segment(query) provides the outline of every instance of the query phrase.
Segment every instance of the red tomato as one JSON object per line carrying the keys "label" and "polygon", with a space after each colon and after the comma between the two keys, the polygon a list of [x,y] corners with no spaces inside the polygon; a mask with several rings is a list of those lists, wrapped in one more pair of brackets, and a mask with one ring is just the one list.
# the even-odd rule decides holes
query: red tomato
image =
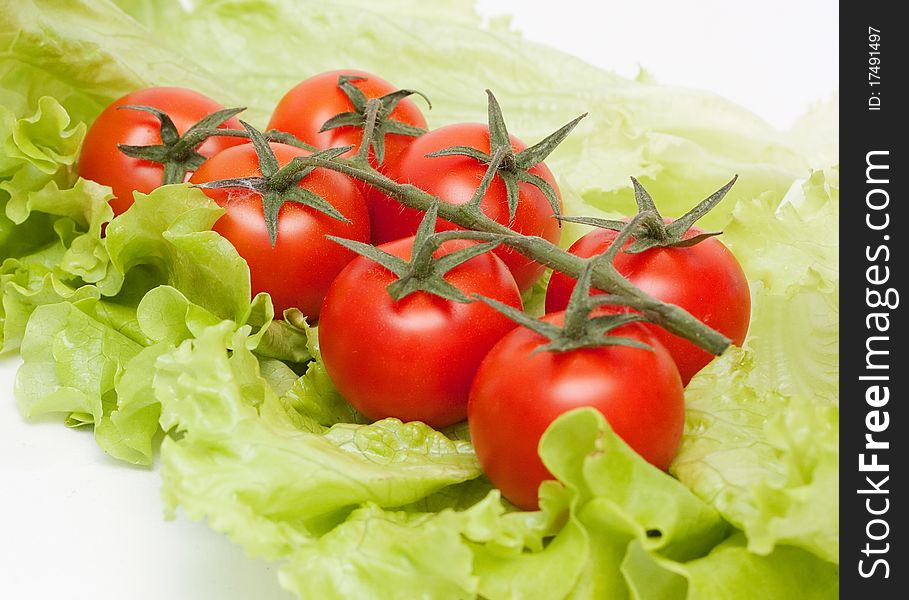
{"label": "red tomato", "polygon": [[[452,204],[465,204],[472,198],[488,166],[466,156],[426,157],[430,153],[455,145],[472,147],[484,152],[490,152],[490,139],[488,126],[484,124],[466,123],[446,126],[432,131],[416,139],[397,161],[389,162],[386,170],[388,176],[397,181],[409,183]],[[514,219],[510,219],[505,184],[500,178],[495,177],[481,202],[481,209],[487,216],[525,235],[537,235],[557,244],[560,234],[559,222],[553,217],[553,209],[539,188],[523,182],[519,183],[520,195]],[[414,234],[424,213],[403,206],[395,200],[374,189],[366,194],[370,211],[374,243],[382,243]],[[509,248],[501,246],[494,251],[508,266],[521,290],[526,290],[542,275],[544,267]],[[549,169],[542,163],[529,170],[548,182],[558,195],[558,187]],[[512,146],[517,153],[526,147],[521,141],[511,136]],[[451,223],[440,219],[436,229],[441,230],[457,228]]]}
{"label": "red tomato", "polygon": [[[345,268],[331,286],[323,304],[319,330],[319,340],[323,360],[328,373],[342,395],[358,410],[371,419],[396,417],[404,421],[418,420],[438,428],[463,420],[466,415],[469,387],[480,362],[492,346],[515,325],[510,319],[481,302],[461,304],[424,292],[415,292],[396,302],[385,289],[397,278],[389,271],[366,257],[358,257]],[[504,264],[490,252],[467,261],[449,271],[443,278],[467,295],[482,294],[521,309],[521,299],[514,281]],[[384,245],[382,249],[398,257],[409,259],[414,239],[407,238]],[[461,240],[445,242],[434,256],[448,254],[473,243]]]}
{"label": "red tomato", "polygon": [[[369,238],[368,214],[361,194],[349,177],[324,169],[316,169],[300,181],[300,186],[324,198],[352,223],[346,223],[302,204],[285,202],[279,212],[276,246],[272,247],[264,220],[261,194],[243,188],[205,189],[206,194],[228,211],[212,227],[230,241],[249,265],[253,294],[264,291],[271,295],[277,315],[281,315],[286,308],[297,307],[312,320],[318,318],[320,306],[332,280],[356,254],[325,238],[327,234],[368,242]],[[191,183],[202,183],[231,178],[261,176],[259,165],[253,145],[246,144],[225,150],[206,161],[191,178]],[[306,150],[272,142],[271,146],[280,165],[284,166],[295,157],[310,155]]]}
{"label": "red tomato", "polygon": [[[161,87],[140,90],[126,95],[109,105],[97,118],[87,132],[80,154],[78,170],[80,176],[111,187],[115,197],[110,203],[116,216],[132,206],[134,191],[148,194],[163,184],[164,171],[160,163],[129,157],[118,149],[118,144],[140,146],[161,144],[160,121],[149,112],[117,108],[124,105],[142,105],[154,107],[167,113],[181,135],[194,124],[208,115],[224,108],[212,99],[191,90],[172,87]],[[242,138],[212,136],[195,150],[200,154],[209,158],[224,149],[244,143]],[[238,119],[231,118],[221,128],[242,129]]]}
{"label": "red tomato", "polygon": [[[653,248],[637,254],[619,253],[613,263],[618,271],[643,291],[664,302],[680,306],[702,322],[731,339],[734,344],[741,345],[747,333],[750,317],[750,294],[746,277],[733,254],[717,238],[709,238],[693,246],[685,247]],[[651,332],[670,353],[677,364],[684,385],[713,359],[713,355],[701,349],[694,344],[655,325],[647,325]],[[600,254],[610,246],[618,232],[605,229],[596,229],[581,238],[568,249],[573,254],[586,258]],[[560,272],[555,272],[550,281],[546,296],[546,311],[551,312],[563,310],[567,305],[576,280]],[[683,237],[688,238],[704,232],[692,227]]]}
{"label": "red tomato", "polygon": [[[359,76],[365,78],[351,83],[363,92],[367,99],[377,98],[397,90],[397,87],[377,76],[364,71],[350,69],[322,73],[303,81],[289,91],[279,102],[272,115],[268,128],[291,133],[303,141],[321,149],[335,148],[350,145],[356,147],[346,155],[354,155],[362,139],[362,128],[348,125],[320,133],[321,128],[326,121],[338,114],[353,111],[354,107],[347,95],[338,86],[339,75]],[[388,116],[393,120],[424,129],[427,124],[418,106],[410,98],[404,98]],[[414,137],[388,133],[385,137],[385,163],[392,161],[413,141]],[[370,159],[373,166],[377,166],[371,150]]]}
{"label": "red tomato", "polygon": [[[639,324],[621,326],[609,334],[633,338],[652,345],[653,351],[616,345],[579,349],[565,352],[533,351],[549,340],[523,326],[515,329],[496,344],[481,364],[471,389],[468,410],[470,432],[477,456],[487,476],[508,500],[524,510],[536,510],[537,491],[541,482],[553,478],[538,455],[538,444],[547,427],[561,414],[578,407],[594,407],[604,415],[617,435],[649,462],[662,469],[667,469],[677,451],[684,423],[684,398],[679,374],[669,354]],[[561,324],[565,313],[554,313],[543,318],[548,322]]]}

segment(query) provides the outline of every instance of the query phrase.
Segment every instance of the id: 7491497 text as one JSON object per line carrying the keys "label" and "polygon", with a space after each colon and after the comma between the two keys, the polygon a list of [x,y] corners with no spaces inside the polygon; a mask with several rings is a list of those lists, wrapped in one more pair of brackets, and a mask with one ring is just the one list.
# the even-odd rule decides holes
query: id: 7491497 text
{"label": "id: 7491497 text", "polygon": [[881,30],[868,26],[868,84],[871,89],[868,99],[867,109],[876,111],[881,109],[881,94],[880,90],[881,78],[880,74],[881,56]]}

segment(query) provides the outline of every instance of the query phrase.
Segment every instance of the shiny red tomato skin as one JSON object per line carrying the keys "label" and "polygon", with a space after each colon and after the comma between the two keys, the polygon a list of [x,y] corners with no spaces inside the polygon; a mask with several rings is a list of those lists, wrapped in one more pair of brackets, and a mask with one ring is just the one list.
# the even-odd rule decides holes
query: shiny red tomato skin
{"label": "shiny red tomato skin", "polygon": [[[393,416],[404,421],[423,421],[437,429],[465,419],[469,387],[480,362],[492,346],[516,324],[480,301],[462,305],[424,292],[417,292],[395,302],[385,289],[397,278],[386,269],[365,257],[358,257],[341,272],[330,288],[322,308],[319,335],[322,358],[328,373],[342,395],[361,413],[374,420]],[[503,263],[491,253],[486,253],[457,266],[445,275],[446,280],[468,295],[483,294],[518,308],[522,307],[520,295],[512,277]],[[405,259],[410,257],[414,238],[406,238],[381,246],[385,251]],[[445,254],[467,246],[473,242],[456,240],[446,242],[435,255]]]}
{"label": "shiny red tomato skin", "polygon": [[[427,158],[427,154],[455,145],[469,146],[485,152],[490,151],[490,138],[487,124],[461,123],[436,129],[416,139],[399,159],[388,163],[386,174],[396,181],[411,184],[452,204],[464,204],[471,199],[484,175],[487,166],[467,156],[450,156]],[[510,219],[504,182],[496,176],[481,202],[481,210],[490,218],[523,234],[540,236],[554,243],[559,242],[560,228],[549,203],[538,188],[523,182],[519,184],[520,198],[514,219]],[[403,207],[400,203],[374,189],[367,193],[367,202],[370,210],[374,243],[382,243],[414,234],[422,217],[422,212]],[[528,289],[543,273],[544,267],[507,247],[501,246],[494,251],[508,266],[522,291]],[[531,169],[531,173],[538,175],[550,184],[558,196],[558,186],[546,165],[541,163]],[[437,230],[456,229],[452,223],[440,219]],[[512,136],[512,146],[517,153],[526,145]]]}
{"label": "shiny red tomato skin", "polygon": [[[97,118],[87,132],[80,154],[78,172],[80,176],[111,187],[115,197],[110,202],[115,214],[121,214],[133,204],[133,191],[147,194],[162,185],[164,173],[162,164],[130,157],[118,150],[118,144],[141,146],[161,144],[160,121],[152,114],[142,111],[117,108],[124,105],[143,105],[153,107],[168,113],[181,135],[194,124],[206,116],[224,108],[213,100],[192,90],[173,87],[158,87],[140,90],[123,96],[107,107]],[[211,136],[196,149],[204,157],[210,157],[225,149],[246,142],[241,138]],[[243,129],[235,117],[223,124],[222,128]]]}
{"label": "shiny red tomato skin", "polygon": [[[344,156],[354,155],[362,140],[362,128],[350,126],[319,132],[325,122],[338,114],[355,110],[352,103],[345,93],[338,86],[339,75],[359,76],[365,79],[353,82],[368,99],[376,98],[399,89],[391,83],[373,74],[360,70],[348,69],[321,73],[303,81],[286,93],[274,110],[268,128],[291,133],[303,141],[321,149],[335,148],[351,145],[355,148]],[[390,118],[423,129],[427,128],[426,120],[417,104],[409,98],[402,99],[390,114]],[[384,163],[394,161],[415,138],[409,136],[389,133],[385,138]],[[378,166],[371,150],[370,161],[374,168]]]}
{"label": "shiny red tomato skin", "polygon": [[[468,410],[470,432],[477,456],[487,476],[509,501],[524,510],[537,510],[539,483],[553,478],[539,457],[538,446],[543,433],[559,415],[578,407],[593,407],[604,415],[612,428],[631,448],[660,469],[667,469],[678,449],[684,423],[684,401],[681,380],[671,357],[642,326],[632,324],[616,329],[612,334],[630,337],[652,345],[653,351],[621,346],[603,346],[559,353],[533,350],[548,340],[524,327],[518,327],[496,344],[481,364],[471,389]],[[545,316],[546,321],[561,324],[564,312]]]}
{"label": "shiny red tomato skin", "polygon": [[[619,253],[614,263],[618,271],[643,291],[664,302],[678,305],[709,326],[731,339],[734,345],[743,344],[749,326],[751,303],[747,279],[735,256],[717,238],[710,238],[690,247],[656,248],[637,254]],[[647,325],[651,332],[669,352],[676,362],[684,385],[715,357],[694,344],[655,325]],[[584,258],[600,254],[610,246],[617,233],[607,229],[597,229],[585,235],[568,249],[571,253]],[[551,278],[546,295],[546,312],[563,311],[577,280],[557,271]],[[704,232],[693,227],[684,237],[690,237]]]}
{"label": "shiny red tomato skin", "polygon": [[[272,296],[276,314],[280,317],[286,308],[297,307],[312,321],[318,318],[322,301],[333,278],[357,255],[324,237],[328,234],[368,242],[369,238],[368,214],[361,194],[353,182],[347,177],[325,169],[316,169],[298,184],[324,198],[352,222],[345,223],[309,207],[292,202],[285,202],[279,210],[277,244],[272,248],[264,220],[261,194],[240,188],[202,190],[227,211],[212,228],[229,240],[250,266],[252,293],[267,292]],[[225,150],[205,162],[190,179],[193,184],[223,179],[261,175],[255,151],[250,143]],[[308,156],[308,151],[274,142],[271,146],[281,166],[298,156]]]}

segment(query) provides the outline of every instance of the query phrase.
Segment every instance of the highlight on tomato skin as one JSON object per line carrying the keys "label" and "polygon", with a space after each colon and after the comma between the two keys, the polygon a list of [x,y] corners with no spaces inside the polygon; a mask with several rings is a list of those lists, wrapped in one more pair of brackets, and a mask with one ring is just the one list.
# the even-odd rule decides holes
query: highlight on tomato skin
{"label": "highlight on tomato skin", "polygon": [[[110,202],[116,216],[121,214],[133,204],[133,191],[148,194],[163,184],[164,168],[161,164],[128,156],[119,149],[118,145],[144,146],[161,144],[160,121],[153,115],[145,111],[119,108],[129,105],[154,107],[167,113],[181,135],[203,118],[224,108],[219,103],[196,91],[175,87],[153,87],[126,94],[105,108],[88,129],[81,151],[77,169],[80,176],[111,187],[115,197]],[[245,143],[246,139],[224,136],[211,136],[195,149],[206,159],[225,149]],[[239,121],[232,117],[221,128],[242,129]]]}
{"label": "highlight on tomato skin", "polygon": [[[227,210],[212,228],[229,240],[249,265],[252,293],[265,292],[270,293],[278,318],[289,308],[298,308],[312,323],[318,319],[321,306],[330,284],[341,270],[356,256],[353,252],[327,239],[325,235],[334,235],[369,242],[369,220],[362,194],[349,177],[320,167],[303,178],[298,185],[324,198],[351,222],[346,223],[307,206],[285,201],[278,214],[277,238],[273,247],[264,220],[262,194],[244,188],[204,189],[204,193]],[[189,181],[197,184],[232,178],[261,176],[258,158],[251,143],[226,149],[204,163]],[[280,165],[284,166],[296,157],[311,155],[309,151],[284,144],[269,143]]]}
{"label": "highlight on tomato skin", "polygon": [[[636,254],[618,252],[614,262],[616,269],[637,287],[662,302],[678,305],[703,323],[729,338],[734,345],[742,346],[750,324],[751,302],[749,286],[744,272],[732,252],[715,236],[691,246],[682,247],[652,248]],[[658,325],[645,324],[650,331],[670,353],[679,369],[683,382],[686,386],[693,376],[713,360],[714,356],[687,340],[673,334]],[[618,232],[608,229],[595,229],[577,240],[569,249],[570,253],[583,258],[599,255],[610,247]],[[564,310],[575,284],[575,279],[561,272],[554,272],[547,287],[545,304],[547,313]],[[693,226],[683,237],[687,239],[705,232]]]}
{"label": "highlight on tomato skin", "polygon": [[[459,123],[438,128],[416,139],[398,159],[388,163],[386,174],[396,181],[409,183],[451,204],[464,204],[471,200],[488,166],[466,155],[427,157],[430,153],[454,146],[468,146],[484,152],[490,152],[490,135],[488,125],[479,123]],[[561,231],[551,206],[543,193],[536,187],[525,182],[519,182],[520,198],[514,218],[510,218],[505,184],[497,175],[481,201],[481,210],[490,218],[524,235],[535,235],[557,244]],[[395,199],[374,188],[365,195],[371,216],[373,243],[380,244],[414,234],[422,217],[422,212],[404,207]],[[529,289],[543,274],[545,267],[504,245],[493,251],[506,263],[522,291]],[[540,177],[552,187],[558,197],[558,186],[552,173],[543,162],[529,169],[531,173]],[[516,153],[526,148],[525,144],[515,136],[510,136],[512,147]],[[456,225],[440,219],[436,230],[459,229]]]}
{"label": "highlight on tomato skin", "polygon": [[[318,332],[322,360],[331,379],[343,397],[364,415],[374,420],[393,416],[404,421],[422,421],[438,429],[462,421],[466,416],[469,389],[479,364],[492,346],[516,325],[510,319],[481,302],[460,303],[420,291],[395,301],[385,288],[398,278],[386,268],[365,257],[357,257],[342,271],[331,285],[322,308]],[[522,308],[520,293],[506,266],[490,251],[454,267],[443,278],[468,296],[480,294],[495,298],[516,308]],[[399,258],[409,259],[414,240],[411,236],[379,247]],[[452,240],[443,243],[434,256],[443,256],[475,243],[463,240]]]}
{"label": "highlight on tomato skin", "polygon": [[[616,345],[577,349],[565,352],[533,351],[549,340],[525,327],[518,327],[497,343],[482,362],[470,391],[468,418],[471,439],[484,472],[508,500],[523,510],[536,510],[538,506],[537,490],[543,481],[553,479],[538,455],[538,444],[547,427],[560,415],[574,408],[593,407],[603,414],[616,434],[647,461],[663,470],[668,468],[678,449],[684,427],[684,400],[682,382],[671,356],[642,325],[635,323],[616,328],[609,335],[628,337],[652,346],[652,350]],[[559,312],[543,317],[546,322],[561,324],[565,313]]]}

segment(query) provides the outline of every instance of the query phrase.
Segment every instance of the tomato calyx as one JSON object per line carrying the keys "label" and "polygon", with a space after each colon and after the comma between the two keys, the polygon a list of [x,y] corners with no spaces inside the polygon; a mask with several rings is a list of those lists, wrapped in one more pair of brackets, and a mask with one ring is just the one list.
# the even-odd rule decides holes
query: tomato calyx
{"label": "tomato calyx", "polygon": [[411,89],[400,89],[370,100],[353,82],[367,80],[364,76],[340,75],[338,79],[338,87],[350,100],[354,110],[337,114],[326,121],[319,130],[320,133],[343,127],[357,127],[363,129],[363,145],[367,150],[372,147],[377,164],[382,164],[384,159],[385,135],[390,134],[418,137],[424,134],[427,130],[391,118],[391,114],[395,109],[400,101],[412,95],[417,95],[423,98],[431,110],[431,102],[424,93]]}
{"label": "tomato calyx", "polygon": [[490,251],[500,244],[500,239],[494,239],[458,250],[437,258],[433,256],[444,241],[454,238],[465,239],[470,237],[471,232],[450,232],[434,233],[438,210],[438,202],[434,202],[427,211],[414,237],[410,262],[390,254],[374,246],[353,240],[328,235],[327,238],[349,249],[378,263],[393,273],[398,279],[386,287],[389,294],[396,302],[415,292],[426,292],[454,302],[469,303],[475,300],[444,279],[444,275],[453,268],[475,257]]}
{"label": "tomato calyx", "polygon": [[[215,181],[199,184],[193,187],[218,189],[229,188],[244,188],[261,194],[264,219],[272,247],[276,244],[279,211],[285,202],[293,202],[304,205],[342,222],[350,223],[350,220],[341,213],[329,202],[317,194],[298,185],[301,180],[314,171],[318,167],[302,164],[296,158],[282,168],[265,136],[246,122],[241,122],[255,150],[258,159],[261,176],[234,178]],[[335,158],[350,150],[349,146],[316,152],[311,156],[329,160]]]}
{"label": "tomato calyx", "polygon": [[[500,105],[492,92],[487,89],[488,101],[488,125],[490,137],[490,151],[487,153],[470,146],[454,146],[430,153],[427,157],[455,156],[460,155],[469,157],[488,165],[496,165],[496,173],[505,184],[510,218],[514,218],[519,200],[519,183],[524,182],[537,187],[547,200],[557,217],[561,212],[558,198],[553,187],[540,176],[530,172],[532,168],[545,160],[587,114],[582,114],[536,144],[516,153],[513,148]],[[493,160],[500,152],[502,156],[497,161]]]}
{"label": "tomato calyx", "polygon": [[523,312],[496,300],[482,296],[477,298],[516,322],[550,341],[535,348],[533,352],[568,352],[573,350],[611,345],[619,345],[653,351],[650,345],[628,337],[609,335],[610,331],[623,325],[647,320],[639,313],[624,313],[590,316],[595,310],[605,305],[634,307],[638,304],[633,298],[617,294],[590,295],[592,274],[600,264],[611,264],[618,251],[644,218],[648,218],[653,213],[642,213],[626,224],[612,245],[602,254],[587,260],[579,275],[577,284],[572,292],[565,314],[562,326],[534,318]]}
{"label": "tomato calyx", "polygon": [[129,157],[160,163],[164,168],[163,185],[183,182],[187,172],[194,172],[207,158],[195,150],[210,137],[218,132],[217,128],[244,110],[246,108],[228,108],[211,113],[193,125],[181,137],[175,124],[167,113],[154,107],[143,105],[122,105],[117,110],[134,110],[150,113],[159,120],[161,144],[141,146],[118,144],[118,149]]}
{"label": "tomato calyx", "polygon": [[[636,178],[630,177],[634,187],[635,200],[640,214],[649,215],[640,221],[640,225],[634,233],[634,241],[625,249],[625,253],[636,254],[657,247],[690,247],[712,237],[719,236],[723,232],[706,232],[685,238],[685,235],[694,224],[716,206],[726,195],[737,180],[737,174],[728,183],[699,203],[684,215],[667,224],[661,216],[651,195]],[[603,219],[591,217],[578,217],[556,216],[561,221],[584,224],[616,231],[620,231],[627,226],[627,221]]]}

